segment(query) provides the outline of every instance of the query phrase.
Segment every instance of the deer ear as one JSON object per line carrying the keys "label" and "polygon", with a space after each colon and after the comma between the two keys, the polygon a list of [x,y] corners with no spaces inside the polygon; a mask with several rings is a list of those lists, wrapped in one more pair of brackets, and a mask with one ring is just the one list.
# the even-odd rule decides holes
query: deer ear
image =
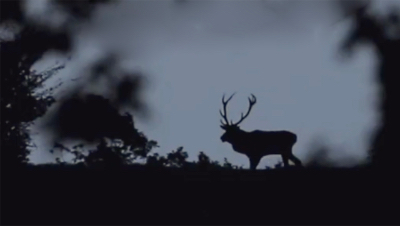
{"label": "deer ear", "polygon": [[225,130],[226,129],[224,125],[221,125],[220,127]]}

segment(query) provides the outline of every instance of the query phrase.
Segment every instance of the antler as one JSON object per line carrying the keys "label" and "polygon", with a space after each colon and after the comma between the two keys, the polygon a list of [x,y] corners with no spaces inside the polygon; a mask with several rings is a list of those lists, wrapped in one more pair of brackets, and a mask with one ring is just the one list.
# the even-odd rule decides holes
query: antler
{"label": "antler", "polygon": [[225,93],[223,96],[222,100],[224,113],[223,114],[221,110],[219,111],[221,115],[225,121],[225,123],[221,120],[220,120],[222,125],[229,125],[229,122],[227,118],[227,113],[226,108],[228,103],[235,94],[234,92],[228,99],[227,101],[223,100],[225,99]]}
{"label": "antler", "polygon": [[249,107],[247,112],[244,116],[242,112],[241,117],[241,118],[238,122],[233,124],[234,125],[238,125],[246,118],[247,118],[252,108],[256,102],[256,97],[252,94],[251,93],[252,98],[248,98],[249,102]]}

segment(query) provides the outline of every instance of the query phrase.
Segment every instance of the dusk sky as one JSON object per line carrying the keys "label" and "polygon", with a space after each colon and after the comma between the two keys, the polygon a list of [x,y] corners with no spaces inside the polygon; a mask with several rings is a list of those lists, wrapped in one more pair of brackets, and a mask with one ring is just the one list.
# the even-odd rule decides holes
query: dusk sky
{"label": "dusk sky", "polygon": [[[150,120],[135,118],[137,128],[161,146],[153,151],[164,155],[182,145],[192,161],[202,150],[214,160],[222,161],[225,156],[231,163],[248,167],[247,157],[234,152],[229,144],[221,142],[220,136],[224,133],[219,124],[222,94],[237,93],[228,106],[229,117],[236,122],[249,105],[247,99],[252,92],[258,99],[250,115],[241,125],[242,130],[288,130],[298,134],[298,141],[294,147],[294,154],[305,162],[315,139],[326,142],[331,149],[330,157],[339,164],[347,164],[346,158],[362,161],[366,156],[366,150],[378,116],[375,111],[377,89],[374,80],[376,62],[371,48],[360,47],[350,59],[341,58],[338,47],[349,28],[349,21],[342,21],[331,9],[332,1],[190,1],[179,4],[173,1],[143,1],[123,0],[118,4],[100,8],[93,19],[76,31],[75,47],[70,59],[50,53],[35,67],[39,70],[52,66],[57,58],[67,66],[49,81],[49,86],[62,79],[65,83],[55,97],[61,97],[66,89],[80,83],[69,81],[83,74],[86,66],[104,54],[110,52],[120,53],[123,59],[122,68],[142,71],[149,76],[149,86],[144,94],[152,113]],[[31,153],[31,160],[36,163],[48,162],[54,158],[48,152],[51,146],[46,142],[46,134],[33,130],[33,135],[37,148]],[[282,159],[278,156],[264,157],[258,168],[276,163]],[[29,4],[33,15],[43,9],[40,1],[34,0],[34,4]],[[376,10],[383,10],[395,1],[376,1]]]}

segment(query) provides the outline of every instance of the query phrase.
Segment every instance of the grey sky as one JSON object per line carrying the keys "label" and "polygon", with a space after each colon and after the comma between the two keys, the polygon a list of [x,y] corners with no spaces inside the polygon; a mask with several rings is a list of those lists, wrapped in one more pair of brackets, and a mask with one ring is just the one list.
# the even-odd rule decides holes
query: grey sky
{"label": "grey sky", "polygon": [[[202,150],[213,159],[222,161],[225,156],[234,164],[249,166],[245,156],[235,153],[229,144],[219,141],[223,132],[219,126],[222,93],[230,94],[237,91],[229,106],[229,115],[234,121],[239,118],[240,113],[247,110],[247,97],[254,92],[258,101],[249,117],[240,126],[245,130],[289,130],[298,134],[298,142],[294,147],[294,154],[305,161],[313,139],[324,136],[333,150],[331,157],[340,163],[343,157],[351,157],[361,160],[365,157],[370,133],[374,128],[376,116],[374,105],[377,91],[373,79],[375,63],[371,49],[363,48],[347,61],[341,60],[338,54],[338,44],[348,28],[346,21],[333,25],[338,19],[329,9],[329,1],[192,1],[177,6],[171,1],[122,1],[119,5],[102,8],[93,21],[76,32],[76,47],[65,70],[61,71],[53,81],[60,79],[65,80],[79,76],[87,62],[92,62],[103,53],[112,50],[120,52],[125,57],[122,66],[133,69],[139,69],[148,74],[151,84],[146,93],[146,98],[153,112],[152,119],[148,121],[136,119],[137,127],[151,139],[158,141],[161,147],[153,151],[164,154],[182,145],[192,160]],[[44,134],[34,135],[38,149],[32,153],[32,162],[45,162],[50,160]],[[278,156],[264,158],[258,168],[281,160]],[[37,68],[43,67],[55,57],[50,54]],[[385,6],[382,2],[393,3],[392,1],[380,1],[378,10]],[[74,85],[70,82],[62,90]],[[285,20],[287,14],[294,15]]]}

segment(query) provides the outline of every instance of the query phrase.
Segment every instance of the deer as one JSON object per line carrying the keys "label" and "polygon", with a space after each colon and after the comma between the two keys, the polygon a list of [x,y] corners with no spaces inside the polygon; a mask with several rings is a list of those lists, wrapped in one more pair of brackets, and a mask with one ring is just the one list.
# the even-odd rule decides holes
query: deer
{"label": "deer", "polygon": [[249,115],[253,107],[256,103],[256,98],[252,93],[250,98],[248,98],[249,102],[248,110],[246,114],[242,113],[239,121],[235,123],[231,121],[229,122],[227,115],[227,103],[231,100],[235,93],[233,93],[225,102],[225,93],[222,98],[223,111],[219,111],[222,117],[220,126],[225,132],[220,138],[223,143],[225,142],[230,143],[235,152],[246,155],[250,162],[250,170],[256,170],[257,167],[260,161],[264,156],[271,155],[281,155],[283,160],[284,168],[289,167],[289,160],[294,161],[295,166],[302,167],[302,163],[300,159],[295,156],[292,152],[292,148],[297,141],[297,135],[292,132],[284,130],[278,131],[266,131],[256,130],[249,132],[242,130],[239,126]]}

